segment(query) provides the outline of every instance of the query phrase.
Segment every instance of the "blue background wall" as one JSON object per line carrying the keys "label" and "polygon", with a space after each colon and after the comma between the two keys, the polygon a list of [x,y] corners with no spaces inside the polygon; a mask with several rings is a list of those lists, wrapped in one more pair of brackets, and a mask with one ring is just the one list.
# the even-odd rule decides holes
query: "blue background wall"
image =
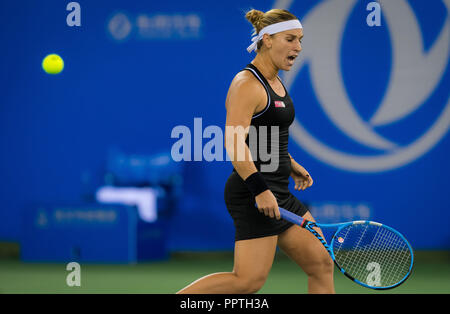
{"label": "blue background wall", "polygon": [[[288,8],[304,22],[303,60],[295,78],[279,73],[287,83],[296,108],[297,122],[319,142],[339,152],[358,157],[394,155],[423,136],[438,119],[442,118],[442,134],[416,157],[383,170],[376,161],[372,170],[352,169],[324,159],[298,127],[292,131],[289,151],[313,176],[315,183],[309,190],[294,193],[298,198],[311,205],[317,219],[324,221],[367,218],[385,223],[399,229],[417,249],[450,249],[450,198],[448,188],[450,141],[447,131],[450,120],[444,116],[449,103],[450,69],[448,62],[449,20],[448,1],[399,1],[397,7],[382,3],[381,27],[369,27],[366,23],[368,1],[219,1],[78,1],[81,6],[81,27],[69,27],[66,23],[68,1],[4,1],[0,2],[1,36],[0,81],[0,174],[2,178],[0,193],[0,240],[18,241],[23,233],[22,220],[27,205],[36,202],[79,202],[85,193],[103,184],[108,151],[113,148],[131,154],[152,154],[170,150],[175,140],[169,135],[176,125],[185,125],[193,130],[194,118],[202,118],[203,127],[214,125],[225,128],[225,98],[231,80],[254,56],[246,51],[253,30],[243,15],[252,7],[265,11],[275,6]],[[234,228],[223,201],[223,188],[233,165],[225,161],[185,163],[183,200],[171,221],[170,246],[172,250],[217,250],[234,248]],[[334,51],[341,69],[340,80],[357,115],[372,130],[397,145],[393,148],[376,149],[356,142],[338,126],[324,108],[324,101],[318,95],[321,82],[312,80],[313,74],[328,73],[331,60],[313,61],[311,52],[329,37],[325,31],[337,18],[344,23],[338,47]],[[420,35],[419,41],[408,31],[406,45],[411,54],[418,52],[425,57],[439,41],[444,46],[428,65],[439,64],[434,72],[417,74],[414,63],[399,70],[394,60],[395,37],[391,31],[409,20],[398,17],[395,25],[385,16],[386,10],[404,9],[405,5],[412,13]],[[403,87],[399,94],[415,93],[423,98],[418,107],[393,122],[377,125],[369,123],[389,90],[392,76],[396,69],[405,77],[417,75],[416,85]],[[57,76],[45,75],[40,63],[48,53],[58,53],[65,61],[65,70]],[[147,25],[157,16],[165,16],[166,33],[154,33]],[[420,96],[420,85],[433,80],[432,89]],[[342,16],[329,8],[336,4],[348,7]],[[338,106],[338,96],[328,94]]]}

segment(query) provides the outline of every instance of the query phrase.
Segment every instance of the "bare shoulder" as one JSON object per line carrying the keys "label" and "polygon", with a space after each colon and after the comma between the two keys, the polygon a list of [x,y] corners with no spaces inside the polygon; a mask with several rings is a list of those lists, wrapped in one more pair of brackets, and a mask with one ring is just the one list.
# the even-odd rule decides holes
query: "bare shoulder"
{"label": "bare shoulder", "polygon": [[255,109],[265,102],[266,92],[264,88],[254,75],[248,71],[241,71],[234,77],[229,88],[227,97],[226,106],[228,109],[228,106],[233,105],[234,106],[237,99],[239,104],[252,107]]}
{"label": "bare shoulder", "polygon": [[242,89],[240,88],[248,89],[256,91],[264,92],[264,88],[254,75],[249,71],[242,71],[238,73],[237,73],[235,77],[233,79],[231,83],[230,89],[234,88],[235,89]]}

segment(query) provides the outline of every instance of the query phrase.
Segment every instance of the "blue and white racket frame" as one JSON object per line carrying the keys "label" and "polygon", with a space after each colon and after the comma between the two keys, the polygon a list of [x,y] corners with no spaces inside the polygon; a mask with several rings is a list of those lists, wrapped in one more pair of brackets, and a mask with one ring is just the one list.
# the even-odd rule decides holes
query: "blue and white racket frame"
{"label": "blue and white racket frame", "polygon": [[[406,281],[410,275],[411,275],[414,263],[414,257],[413,250],[410,244],[404,236],[396,230],[386,225],[376,222],[363,220],[331,224],[322,224],[310,221],[299,216],[281,207],[279,209],[282,218],[307,230],[313,234],[322,244],[328,252],[337,268],[347,277],[356,283],[369,289],[382,290],[391,289],[397,287]],[[354,278],[346,272],[344,268],[339,265],[335,258],[335,256],[332,248],[337,235],[339,231],[350,225],[354,225],[355,224],[368,224],[382,226],[399,236],[407,245],[411,255],[411,263],[407,274],[399,281],[395,284],[388,286],[379,287],[375,286],[371,286]],[[325,240],[314,228],[315,227],[322,229],[329,228],[336,228],[329,245]]]}

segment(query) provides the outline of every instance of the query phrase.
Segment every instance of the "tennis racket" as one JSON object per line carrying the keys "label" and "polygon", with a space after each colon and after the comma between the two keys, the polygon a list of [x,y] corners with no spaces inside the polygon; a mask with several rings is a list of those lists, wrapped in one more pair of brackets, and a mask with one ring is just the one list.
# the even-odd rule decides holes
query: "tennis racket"
{"label": "tennis racket", "polygon": [[[405,282],[411,273],[413,265],[413,251],[407,240],[399,232],[388,226],[373,221],[356,221],[333,224],[321,224],[309,221],[283,208],[279,208],[282,218],[310,231],[322,243],[341,272],[355,282],[365,287],[373,289],[388,289],[396,287]],[[323,232],[331,231],[333,234],[329,243],[313,228],[319,227]]]}

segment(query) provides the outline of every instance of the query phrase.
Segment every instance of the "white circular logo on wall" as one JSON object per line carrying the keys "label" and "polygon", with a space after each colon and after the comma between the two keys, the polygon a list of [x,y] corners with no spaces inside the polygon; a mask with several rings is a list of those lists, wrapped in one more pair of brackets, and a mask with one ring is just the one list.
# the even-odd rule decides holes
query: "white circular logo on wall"
{"label": "white circular logo on wall", "polygon": [[[291,127],[291,136],[305,150],[319,160],[340,169],[357,172],[377,172],[390,170],[407,164],[417,159],[437,144],[447,132],[450,126],[450,96],[440,115],[424,134],[406,146],[400,146],[377,133],[374,128],[391,124],[400,120],[411,114],[421,107],[439,84],[448,65],[449,57],[450,17],[450,0],[442,0],[447,9],[446,20],[433,45],[425,52],[420,28],[413,11],[406,0],[379,0],[390,35],[392,50],[392,67],[388,87],[379,107],[368,121],[364,121],[356,111],[346,92],[340,66],[340,52],[342,37],[349,15],[358,0],[331,0],[321,2],[313,8],[309,14],[301,20],[308,35],[302,40],[306,49],[302,51],[302,58],[283,76],[287,90],[291,88],[297,75],[304,65],[309,64],[312,85],[319,104],[331,122],[353,141],[366,147],[383,151],[378,155],[357,155],[337,150],[319,141],[296,119]],[[288,9],[293,1],[280,0],[275,3],[274,7]],[[411,49],[411,43],[416,43],[416,49]]]}
{"label": "white circular logo on wall", "polygon": [[125,40],[130,34],[132,30],[132,24],[130,20],[126,14],[118,12],[113,16],[112,16],[108,23],[107,28],[112,37],[116,40],[119,41]]}

